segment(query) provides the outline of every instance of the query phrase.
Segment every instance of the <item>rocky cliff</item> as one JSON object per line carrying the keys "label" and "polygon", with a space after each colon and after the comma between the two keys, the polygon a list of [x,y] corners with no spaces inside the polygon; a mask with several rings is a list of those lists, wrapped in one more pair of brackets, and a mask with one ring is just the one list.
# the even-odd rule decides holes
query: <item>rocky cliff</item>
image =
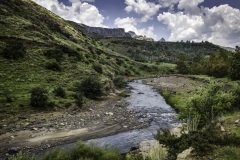
{"label": "rocky cliff", "polygon": [[96,34],[105,38],[110,37],[134,37],[136,34],[133,32],[124,32],[126,31],[122,28],[106,28],[96,27],[92,27],[82,24],[78,24],[82,27],[89,33],[91,33]]}

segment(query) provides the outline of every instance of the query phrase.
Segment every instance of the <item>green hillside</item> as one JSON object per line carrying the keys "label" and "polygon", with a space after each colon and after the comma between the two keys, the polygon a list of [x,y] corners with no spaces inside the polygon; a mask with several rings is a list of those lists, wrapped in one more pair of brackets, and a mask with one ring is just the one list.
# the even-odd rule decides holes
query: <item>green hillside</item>
{"label": "green hillside", "polygon": [[[36,4],[30,0],[5,0],[0,2],[0,93],[0,113],[15,113],[20,111],[24,112],[29,110],[30,91],[36,87],[40,87],[46,89],[51,103],[54,107],[67,107],[75,105],[75,85],[79,83],[85,78],[90,75],[95,75],[95,77],[100,77],[101,83],[104,87],[104,93],[106,94],[114,90],[112,81],[117,75],[126,76],[139,76],[147,73],[150,74],[164,73],[174,69],[174,65],[155,65],[136,62],[115,52],[107,50],[97,42],[81,32],[76,26],[50,12],[44,8]],[[58,87],[63,88],[66,92],[66,98],[55,97],[53,91]]]}
{"label": "green hillside", "polygon": [[154,61],[167,62],[176,63],[176,62],[180,55],[184,55],[186,56],[188,60],[192,60],[194,57],[199,56],[211,55],[212,54],[219,51],[225,51],[224,49],[218,46],[208,42],[197,43],[191,42],[153,42],[141,40],[137,40],[132,38],[103,38],[105,39],[100,39],[98,40],[102,43],[107,47],[117,52],[127,56],[135,60],[144,62],[149,61]]}

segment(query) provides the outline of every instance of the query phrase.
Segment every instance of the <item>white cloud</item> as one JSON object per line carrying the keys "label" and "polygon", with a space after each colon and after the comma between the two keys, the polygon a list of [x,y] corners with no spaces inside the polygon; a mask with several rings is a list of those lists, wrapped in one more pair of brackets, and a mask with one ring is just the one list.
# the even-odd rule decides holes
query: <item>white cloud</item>
{"label": "white cloud", "polygon": [[187,0],[180,0],[178,6],[178,8],[181,10],[185,10],[183,11],[188,12],[192,14],[196,14],[200,12],[200,8],[197,6],[201,3],[205,1],[203,0],[189,0],[191,1]]}
{"label": "white cloud", "polygon": [[161,8],[166,8],[170,7],[171,8],[181,0],[159,0],[159,2],[161,6]]}
{"label": "white cloud", "polygon": [[189,6],[197,7],[201,0],[197,1],[199,2],[183,7],[182,5],[183,11],[175,13],[164,12],[158,16],[158,20],[163,23],[167,25],[167,26],[170,31],[170,35],[169,40],[173,41],[188,40],[200,41],[205,40],[221,45],[227,46],[231,46],[233,47],[240,44],[240,10],[233,8],[228,5],[224,5],[218,6],[211,8],[207,8],[201,7],[201,10],[198,6],[198,14],[191,13]]}
{"label": "white cloud", "polygon": [[103,15],[101,15],[98,9],[93,5],[89,4],[89,3],[78,0],[71,0],[69,1],[73,4],[71,6],[67,6],[62,3],[59,3],[58,0],[32,0],[34,1],[40,5],[46,8],[56,14],[67,20],[70,20],[79,23],[83,23],[87,25],[92,26],[105,27],[103,23],[104,22],[104,18]]}
{"label": "white cloud", "polygon": [[159,10],[160,6],[161,5],[150,2],[145,1],[147,0],[125,0],[125,4],[127,5],[125,9],[128,13],[133,12],[137,13],[138,14],[142,15],[141,21],[143,22],[147,22],[148,20],[152,18],[152,16],[156,15]]}
{"label": "white cloud", "polygon": [[132,17],[121,18],[117,17],[119,18],[116,18],[114,24],[119,28],[124,28],[126,32],[131,31],[135,32],[138,35],[144,35],[148,37],[150,37],[156,39],[157,39],[156,35],[154,33],[154,27],[152,26],[150,26],[146,28],[139,28],[137,27],[138,23],[136,19]]}

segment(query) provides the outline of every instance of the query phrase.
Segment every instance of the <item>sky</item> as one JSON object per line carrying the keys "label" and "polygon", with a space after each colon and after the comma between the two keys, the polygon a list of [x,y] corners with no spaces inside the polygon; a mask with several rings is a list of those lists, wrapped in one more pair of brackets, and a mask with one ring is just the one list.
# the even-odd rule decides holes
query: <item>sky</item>
{"label": "sky", "polygon": [[220,45],[230,47],[240,46],[240,0],[32,0],[65,19],[95,27],[119,28],[123,28],[127,31],[133,31],[139,35],[144,35],[158,40],[163,37],[168,41],[196,41],[194,42],[208,41]]}

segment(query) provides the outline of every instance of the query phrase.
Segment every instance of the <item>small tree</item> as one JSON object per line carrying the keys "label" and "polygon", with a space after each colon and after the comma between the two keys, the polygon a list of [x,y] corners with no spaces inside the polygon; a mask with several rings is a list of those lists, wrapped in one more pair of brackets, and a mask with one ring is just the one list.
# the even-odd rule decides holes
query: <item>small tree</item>
{"label": "small tree", "polygon": [[230,74],[230,77],[235,80],[239,80],[240,78],[240,47],[237,46],[236,48],[236,52],[232,54],[234,55],[233,56],[231,61],[230,72],[229,70]]}
{"label": "small tree", "polygon": [[26,50],[23,44],[19,42],[14,42],[16,43],[11,43],[7,44],[7,45],[3,51],[2,54],[4,58],[9,59],[16,60],[22,58],[24,58],[26,54]]}
{"label": "small tree", "polygon": [[184,55],[181,55],[178,61],[177,62],[177,68],[178,72],[182,74],[186,74],[189,73],[188,65],[186,61],[186,59]]}
{"label": "small tree", "polygon": [[86,97],[91,99],[95,99],[103,95],[103,86],[100,81],[100,78],[96,76],[92,76],[94,75],[90,76],[84,79],[81,84],[77,87],[78,92],[83,92],[83,93]]}
{"label": "small tree", "polygon": [[81,108],[83,106],[84,102],[84,98],[82,93],[80,92],[76,94],[75,97],[75,102],[77,106]]}
{"label": "small tree", "polygon": [[123,76],[116,76],[118,77],[114,78],[113,82],[116,87],[119,88],[124,88],[127,84]]}
{"label": "small tree", "polygon": [[46,107],[48,104],[48,98],[47,91],[45,89],[38,87],[33,89],[32,88],[31,95],[31,101],[30,103],[32,107],[41,108]]}

